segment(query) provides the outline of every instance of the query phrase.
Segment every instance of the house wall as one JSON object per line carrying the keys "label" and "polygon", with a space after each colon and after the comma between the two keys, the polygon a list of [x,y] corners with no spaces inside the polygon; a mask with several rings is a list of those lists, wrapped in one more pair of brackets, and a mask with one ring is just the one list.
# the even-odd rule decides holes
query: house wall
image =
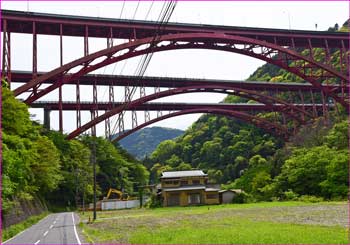
{"label": "house wall", "polygon": [[[171,179],[173,178],[162,179],[161,182],[162,188],[168,188],[184,186],[195,185],[205,185],[207,181],[208,178],[206,177],[180,177],[182,178],[177,178]],[[186,181],[189,182],[185,185],[181,184],[181,181]],[[195,183],[197,181],[200,183]]]}
{"label": "house wall", "polygon": [[222,203],[232,203],[232,201],[235,195],[235,193],[230,191],[225,191],[227,192],[224,192],[220,195],[222,195]]}
{"label": "house wall", "polygon": [[218,191],[208,191],[206,192],[205,193],[205,203],[208,204],[219,204],[219,196]]}
{"label": "house wall", "polygon": [[200,204],[206,204],[206,200],[205,191],[203,190],[191,190],[187,191],[175,191],[167,192],[163,193],[163,206],[168,206],[168,201],[171,195],[179,195],[179,205],[182,206],[187,206],[191,205],[188,200],[189,196],[189,195],[198,193],[199,195],[200,193]]}

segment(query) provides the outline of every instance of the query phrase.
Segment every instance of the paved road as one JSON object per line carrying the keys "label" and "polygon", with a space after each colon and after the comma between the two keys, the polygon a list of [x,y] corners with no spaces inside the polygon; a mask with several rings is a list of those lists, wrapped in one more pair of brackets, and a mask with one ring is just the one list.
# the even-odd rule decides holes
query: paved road
{"label": "paved road", "polygon": [[79,237],[77,233],[75,225],[78,218],[73,212],[63,213],[51,214],[36,224],[9,240],[8,240],[2,244],[81,244]]}

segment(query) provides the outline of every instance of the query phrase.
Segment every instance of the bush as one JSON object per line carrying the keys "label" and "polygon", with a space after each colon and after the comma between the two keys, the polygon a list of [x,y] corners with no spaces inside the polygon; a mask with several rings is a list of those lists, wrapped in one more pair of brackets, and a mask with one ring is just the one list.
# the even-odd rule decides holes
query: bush
{"label": "bush", "polygon": [[313,203],[325,201],[324,200],[322,197],[318,197],[309,195],[303,195],[301,196],[297,199],[298,201],[309,202]]}
{"label": "bush", "polygon": [[298,194],[293,192],[290,188],[289,190],[284,192],[283,195],[284,193],[284,200],[291,200],[293,201],[298,199]]}
{"label": "bush", "polygon": [[153,208],[162,207],[162,203],[160,198],[155,194],[152,194],[150,198],[145,205],[145,207],[149,208]]}
{"label": "bush", "polygon": [[253,202],[252,197],[246,193],[245,192],[242,192],[238,193],[233,197],[232,202],[233,203],[244,203]]}

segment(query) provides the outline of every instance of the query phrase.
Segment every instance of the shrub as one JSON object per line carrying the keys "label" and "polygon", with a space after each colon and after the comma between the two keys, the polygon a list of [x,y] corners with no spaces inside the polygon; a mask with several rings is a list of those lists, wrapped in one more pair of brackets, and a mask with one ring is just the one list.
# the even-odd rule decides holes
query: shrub
{"label": "shrub", "polygon": [[150,198],[145,205],[148,208],[153,208],[162,207],[162,203],[160,198],[155,194],[152,194]]}
{"label": "shrub", "polygon": [[239,192],[241,193],[237,193],[234,197],[233,196],[232,203],[244,203],[253,202],[251,195],[248,194],[244,192]]}
{"label": "shrub", "polygon": [[284,192],[283,195],[284,193],[284,199],[287,200],[297,200],[298,198],[298,194],[293,192],[290,188],[289,190]]}
{"label": "shrub", "polygon": [[303,195],[301,196],[297,199],[298,201],[309,202],[313,203],[325,201],[324,200],[322,197],[318,197],[310,195]]}

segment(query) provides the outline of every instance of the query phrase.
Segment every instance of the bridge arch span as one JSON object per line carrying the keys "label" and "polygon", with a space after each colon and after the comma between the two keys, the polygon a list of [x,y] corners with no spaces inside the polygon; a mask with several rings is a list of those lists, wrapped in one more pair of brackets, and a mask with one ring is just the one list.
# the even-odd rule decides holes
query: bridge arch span
{"label": "bridge arch span", "polygon": [[170,118],[188,114],[205,113],[218,115],[222,115],[236,118],[253,124],[279,137],[284,137],[282,138],[287,139],[290,133],[288,131],[284,126],[276,125],[264,119],[253,116],[246,113],[222,109],[204,108],[199,109],[189,109],[170,113],[156,118],[139,125],[132,129],[124,132],[111,140],[113,142],[118,141],[135,132],[147,126],[160,121]]}
{"label": "bridge arch span", "polygon": [[[303,56],[295,51],[268,42],[240,36],[227,35],[222,33],[183,33],[179,34],[170,34],[161,36],[155,41],[153,37],[149,38],[140,39],[99,51],[66,64],[43,75],[33,79],[20,87],[14,90],[16,96],[25,92],[32,91],[30,96],[24,101],[29,104],[41,97],[66,83],[79,79],[79,77],[105,66],[122,60],[153,52],[181,49],[207,49],[218,50],[237,53],[260,59],[280,67],[302,78],[310,83],[315,87],[319,89],[339,103],[346,107],[348,104],[345,99],[340,97],[328,88],[321,86],[321,80],[327,77],[336,77],[347,83],[347,76],[341,73],[329,66],[316,61],[310,57]],[[57,81],[46,88],[40,90],[41,83],[49,79]],[[78,72],[63,78],[72,68],[81,68]],[[322,69],[322,74],[316,74],[312,71],[316,69]],[[302,63],[299,65],[294,65],[292,61]]]}
{"label": "bridge arch span", "polygon": [[285,106],[284,110],[280,111],[288,116],[300,124],[304,123],[305,116],[308,117],[313,118],[313,115],[307,111],[294,105],[273,97],[266,95],[260,94],[257,92],[239,88],[233,88],[229,86],[207,85],[204,87],[189,86],[187,87],[181,87],[169,90],[158,92],[132,101],[128,104],[112,108],[108,111],[85,124],[75,130],[68,135],[68,140],[76,137],[87,130],[101,122],[127,109],[131,109],[134,107],[156,99],[162,98],[174,95],[189,93],[200,92],[212,92],[230,94],[248,98],[267,105],[271,107],[271,111],[274,111],[274,107],[273,104],[277,103],[282,104]]}

